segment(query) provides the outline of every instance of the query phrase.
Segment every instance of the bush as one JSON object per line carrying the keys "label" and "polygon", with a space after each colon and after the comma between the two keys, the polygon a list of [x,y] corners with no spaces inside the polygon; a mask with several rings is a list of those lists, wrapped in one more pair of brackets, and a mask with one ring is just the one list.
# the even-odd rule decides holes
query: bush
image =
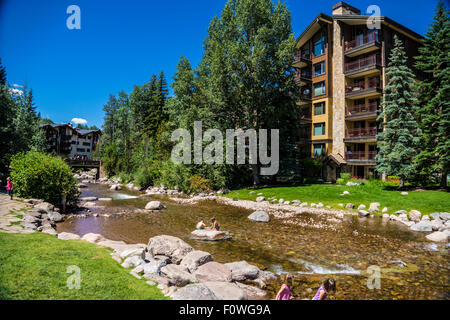
{"label": "bush", "polygon": [[304,177],[321,177],[321,171],[323,164],[315,159],[311,158],[305,158],[300,161],[300,165],[303,170],[302,171]]}
{"label": "bush", "polygon": [[206,192],[211,191],[210,180],[209,180],[198,175],[194,175],[189,178],[189,189],[193,192]]}
{"label": "bush", "polygon": [[342,178],[340,178],[336,180],[336,184],[340,185],[344,185],[346,184],[346,180]]}
{"label": "bush", "polygon": [[154,183],[161,175],[159,168],[160,163],[157,161],[153,161],[151,165],[147,170],[143,167],[138,169],[136,173],[134,175],[134,182],[141,187],[145,188],[153,185]]}
{"label": "bush", "polygon": [[182,164],[177,164],[173,163],[171,159],[161,162],[161,175],[157,181],[159,184],[172,189],[177,188],[184,192],[188,192],[189,190],[188,180],[191,175],[188,167]]}
{"label": "bush", "polygon": [[13,181],[15,192],[22,197],[29,198],[35,198],[42,199],[55,205],[60,205],[64,194],[68,204],[74,204],[79,196],[79,192],[77,186],[78,181],[73,176],[71,168],[60,158],[33,151],[16,154],[11,161],[11,177]]}
{"label": "bush", "polygon": [[340,175],[341,179],[342,179],[347,182],[350,178],[350,173],[341,173]]}

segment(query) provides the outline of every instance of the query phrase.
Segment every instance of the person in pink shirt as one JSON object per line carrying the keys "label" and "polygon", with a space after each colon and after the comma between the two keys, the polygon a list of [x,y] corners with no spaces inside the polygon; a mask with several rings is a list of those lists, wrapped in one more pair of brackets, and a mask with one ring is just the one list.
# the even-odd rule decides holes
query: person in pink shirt
{"label": "person in pink shirt", "polygon": [[13,185],[12,181],[10,177],[7,178],[7,183],[6,187],[7,191],[7,194],[11,196],[10,197],[11,201],[13,198]]}
{"label": "person in pink shirt", "polygon": [[292,285],[292,276],[288,275],[288,277],[287,275],[285,281],[282,285],[278,293],[277,292],[276,300],[290,300],[294,298],[291,295],[291,290],[290,292]]}

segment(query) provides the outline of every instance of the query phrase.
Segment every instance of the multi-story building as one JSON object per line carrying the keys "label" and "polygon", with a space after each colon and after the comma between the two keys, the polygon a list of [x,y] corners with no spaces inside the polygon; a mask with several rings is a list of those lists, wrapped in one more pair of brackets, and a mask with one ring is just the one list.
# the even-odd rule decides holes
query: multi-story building
{"label": "multi-story building", "polygon": [[373,24],[374,17],[370,15],[362,15],[360,10],[343,2],[333,5],[331,16],[321,13],[316,17],[297,39],[297,54],[294,64],[297,82],[300,87],[300,97],[298,102],[301,112],[300,147],[304,156],[312,156],[323,162],[323,175],[326,180],[332,181],[338,178],[341,172],[348,172],[353,176],[368,178],[374,175],[376,165],[375,156],[377,152],[376,135],[380,129],[377,120],[385,82],[385,71],[393,45],[393,38],[395,34],[403,41],[409,61],[409,66],[415,71],[412,58],[417,55],[423,37],[411,30],[384,16],[378,16]]}
{"label": "multi-story building", "polygon": [[84,159],[91,160],[92,156],[92,152],[97,148],[101,134],[101,130],[86,130],[72,127],[70,123],[66,124],[47,124],[39,126],[44,129],[46,133],[46,137],[50,153],[51,151],[63,157],[73,159],[78,157]]}

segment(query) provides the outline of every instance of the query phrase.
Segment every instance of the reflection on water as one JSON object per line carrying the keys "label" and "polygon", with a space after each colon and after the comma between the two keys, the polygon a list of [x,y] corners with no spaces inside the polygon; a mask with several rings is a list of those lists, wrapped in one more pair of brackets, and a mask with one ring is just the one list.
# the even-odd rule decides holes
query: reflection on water
{"label": "reflection on water", "polygon": [[[166,234],[181,238],[197,249],[210,252],[216,261],[223,263],[244,260],[280,274],[288,272],[296,274],[293,291],[296,298],[311,298],[317,288],[326,277],[336,278],[338,290],[332,297],[339,299],[448,299],[449,271],[448,246],[441,244],[431,244],[426,241],[423,234],[411,232],[403,225],[388,222],[378,218],[361,218],[347,215],[342,222],[337,224],[327,221],[329,217],[310,214],[298,215],[292,222],[299,222],[302,226],[283,223],[285,220],[273,219],[268,223],[255,223],[246,218],[252,212],[240,208],[222,205],[214,201],[204,201],[195,206],[186,206],[172,202],[165,196],[139,197],[140,193],[123,190],[119,192],[111,191],[100,185],[91,185],[84,191],[82,196],[113,197],[113,201],[100,204],[106,207],[92,210],[101,214],[97,217],[71,218],[58,225],[58,231],[72,232],[82,235],[90,232],[99,233],[112,240],[123,240],[129,243],[147,243],[149,238],[157,235]],[[223,230],[230,232],[233,238],[227,241],[217,242],[203,242],[189,239],[189,235],[198,221],[203,219],[207,224],[213,216],[217,218]],[[367,288],[367,268],[373,265],[379,266],[382,271],[381,290],[371,290]],[[163,202],[167,209],[153,213],[134,213],[135,208],[143,209],[147,202],[155,199]],[[326,225],[333,225],[336,231],[308,227],[315,222]],[[272,296],[279,287],[270,287]],[[404,262],[406,266],[398,266],[397,260]],[[106,212],[110,217],[101,216]]]}

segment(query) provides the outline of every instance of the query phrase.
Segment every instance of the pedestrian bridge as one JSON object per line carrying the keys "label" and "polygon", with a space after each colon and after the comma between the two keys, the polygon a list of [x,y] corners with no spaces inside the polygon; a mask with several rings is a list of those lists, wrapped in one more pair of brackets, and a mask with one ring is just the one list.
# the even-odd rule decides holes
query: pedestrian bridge
{"label": "pedestrian bridge", "polygon": [[97,179],[99,179],[100,175],[100,173],[101,161],[93,160],[83,160],[65,159],[66,162],[70,167],[75,168],[91,169],[95,168],[97,169],[96,178]]}

